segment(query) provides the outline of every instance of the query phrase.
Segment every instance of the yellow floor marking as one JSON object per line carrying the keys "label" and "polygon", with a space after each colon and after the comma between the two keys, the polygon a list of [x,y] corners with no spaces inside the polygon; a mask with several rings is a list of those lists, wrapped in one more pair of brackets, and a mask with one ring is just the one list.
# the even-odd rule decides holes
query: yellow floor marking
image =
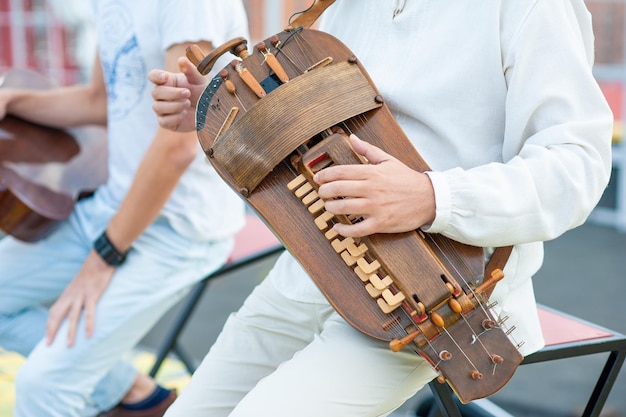
{"label": "yellow floor marking", "polygon": [[[23,357],[17,354],[3,351],[0,348],[0,417],[9,417],[13,416],[14,396],[13,382],[18,369],[24,361]],[[174,359],[166,359],[163,364],[157,376],[158,382],[168,388],[176,388],[179,394],[189,381],[190,377],[182,363]],[[130,359],[140,372],[147,373],[150,369],[155,359],[155,355],[149,352],[138,350],[129,354]]]}

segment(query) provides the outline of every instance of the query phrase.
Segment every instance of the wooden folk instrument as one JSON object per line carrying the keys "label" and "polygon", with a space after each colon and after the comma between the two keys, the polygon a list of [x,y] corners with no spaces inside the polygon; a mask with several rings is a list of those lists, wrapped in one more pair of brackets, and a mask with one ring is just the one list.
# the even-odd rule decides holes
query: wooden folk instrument
{"label": "wooden folk instrument", "polygon": [[427,359],[464,402],[491,395],[508,381],[523,358],[508,338],[501,322],[495,319],[486,303],[490,291],[503,274],[499,268],[485,277],[483,249],[462,244],[436,234],[425,234],[419,230],[398,234],[375,234],[359,239],[339,237],[331,227],[336,222],[350,223],[360,220],[351,216],[336,216],[324,210],[324,203],[317,195],[312,176],[318,171],[335,164],[360,164],[366,162],[352,151],[346,136],[351,133],[391,154],[413,169],[424,171],[429,168],[400,128],[357,57],[337,39],[323,32],[300,27],[288,29],[257,44],[250,54],[244,38],[235,39],[219,47],[206,57],[197,46],[190,47],[186,53],[202,74],[207,74],[219,56],[230,50],[237,58],[210,81],[199,100],[196,113],[199,140],[211,163],[226,182],[249,202],[309,273],[333,306],[352,326],[371,337],[389,342],[393,351],[408,347]]}
{"label": "wooden folk instrument", "polygon": [[[107,175],[106,160],[106,138],[104,128],[90,127],[68,130],[61,130],[34,124],[8,114],[4,119],[0,120],[0,230],[21,240],[31,242],[38,240],[49,234],[59,222],[69,216],[77,199],[93,190],[105,181]],[[27,70],[10,70],[0,78],[0,88],[19,88],[42,89],[52,87],[52,82],[35,71]]]}

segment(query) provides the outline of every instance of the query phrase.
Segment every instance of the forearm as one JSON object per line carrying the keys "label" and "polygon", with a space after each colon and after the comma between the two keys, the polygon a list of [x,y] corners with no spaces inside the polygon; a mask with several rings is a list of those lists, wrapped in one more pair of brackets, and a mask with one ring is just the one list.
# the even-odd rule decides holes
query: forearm
{"label": "forearm", "polygon": [[[458,168],[431,174],[437,200],[437,216],[430,231],[444,234],[454,239],[482,246],[495,246],[549,240],[584,222],[604,191],[610,174],[612,122],[611,111],[593,76],[590,63],[592,35],[590,19],[580,22],[574,21],[565,2],[538,2],[516,32],[502,47],[503,65],[507,89],[502,122],[502,145],[499,156],[492,152],[492,163],[464,169]],[[563,22],[554,26],[553,21]],[[476,136],[477,144],[482,137]]]}
{"label": "forearm", "polygon": [[[501,246],[554,239],[566,231],[583,223],[601,196],[609,176],[608,163],[601,164],[608,157],[594,152],[585,153],[584,149],[566,145],[549,149],[539,147],[525,153],[524,157],[517,157],[507,163],[495,163],[468,170],[458,168],[442,172],[430,173],[435,189],[437,208],[436,220],[427,231],[441,233],[461,242],[482,246]],[[607,128],[605,137],[610,137]]]}
{"label": "forearm", "polygon": [[12,91],[12,98],[7,107],[7,113],[14,115],[33,122],[49,126],[63,128],[91,124],[105,125],[107,120],[106,113],[106,97],[99,97],[97,93],[93,92],[90,86],[73,86],[44,91],[18,90]]}
{"label": "forearm", "polygon": [[[195,129],[184,133],[178,133],[159,127],[138,168],[133,181],[117,212],[113,217],[106,229],[107,235],[115,247],[122,252],[126,252],[132,244],[157,217],[166,203],[185,171],[195,158],[198,152],[198,142]],[[167,50],[165,58],[165,69],[169,71],[177,71],[178,65],[178,58],[185,55],[185,44],[176,44]],[[205,50],[210,50],[210,43],[203,41],[199,43]]]}
{"label": "forearm", "polygon": [[107,95],[100,60],[96,58],[90,84],[55,88],[48,90],[12,90],[4,92],[10,95],[6,106],[7,113],[15,115],[27,120],[49,126],[63,128],[91,124],[107,125]]}
{"label": "forearm", "polygon": [[117,213],[111,220],[106,230],[109,238],[120,251],[125,252],[130,248],[132,244],[157,217],[185,171],[196,156],[198,148],[195,132],[181,134],[159,129],[159,130],[143,159],[128,192]]}

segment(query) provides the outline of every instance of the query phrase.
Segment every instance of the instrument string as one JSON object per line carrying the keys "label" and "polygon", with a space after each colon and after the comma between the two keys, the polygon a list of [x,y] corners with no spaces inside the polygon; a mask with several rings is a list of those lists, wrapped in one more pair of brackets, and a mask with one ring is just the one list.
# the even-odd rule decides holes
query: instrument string
{"label": "instrument string", "polygon": [[[365,116],[360,115],[350,119],[350,122],[356,125],[361,131],[368,130],[367,119]],[[395,333],[394,337],[401,338],[411,333],[402,323],[400,320],[396,325],[393,326],[394,332],[389,334]],[[414,326],[418,326],[410,311],[407,311],[407,305],[399,308],[401,313],[405,318],[406,322],[410,323]],[[388,320],[389,316],[397,313],[397,309],[388,315],[381,310],[376,310],[376,314],[381,320]],[[352,127],[345,121],[340,124],[340,127],[349,134],[353,133]],[[338,221],[334,218],[329,221],[334,225]],[[412,344],[414,346],[413,350],[418,354],[418,349],[416,345]],[[424,338],[430,345],[430,341],[425,337]],[[434,351],[436,351],[435,346],[431,346]]]}
{"label": "instrument string", "polygon": [[305,51],[316,51],[317,48],[312,48],[306,38],[299,33],[294,37],[294,38],[302,56],[308,58],[308,62],[305,63],[305,67],[308,68],[320,60],[323,57],[317,56],[313,56],[313,54],[305,53]]}
{"label": "instrument string", "polygon": [[471,359],[468,357],[463,348],[459,345],[454,337],[449,333],[447,329],[443,328],[443,329],[445,333],[457,348],[462,354],[468,362],[474,369],[478,369]]}
{"label": "instrument string", "polygon": [[[439,365],[443,360],[444,359],[441,359],[441,353],[444,351],[439,351],[432,343],[430,339],[426,338],[428,347],[433,351],[434,355],[440,358],[440,360],[434,364],[438,367]],[[470,365],[476,368],[475,366],[465,353],[459,346],[454,339],[455,338],[450,337],[450,338],[455,345],[460,349],[463,355]],[[446,330],[446,332],[449,337],[449,334]]]}
{"label": "instrument string", "polygon": [[473,286],[466,278],[466,276],[473,277],[473,273],[470,268],[456,251],[450,241],[444,241],[443,247],[439,239],[435,239],[432,235],[428,233],[422,234],[432,243],[445,258],[456,274],[461,280],[464,285],[470,290],[472,290]]}
{"label": "instrument string", "polygon": [[467,327],[471,330],[472,334],[472,345],[476,342],[478,342],[482,348],[485,353],[491,358],[494,356],[492,354],[483,343],[480,336],[489,330],[487,329],[483,329],[483,331],[477,334],[473,327],[471,325],[463,314],[459,315],[461,316],[462,320],[466,323]]}
{"label": "instrument string", "polygon": [[275,55],[278,59],[278,57],[281,53],[295,68],[300,75],[302,75],[307,67],[304,64],[304,63],[300,57],[304,55],[303,50],[301,54],[297,54],[297,58],[294,58],[283,49],[289,45],[291,40],[295,38],[301,32],[302,28],[297,28],[291,31],[287,37],[284,41],[280,41],[278,44],[274,45],[277,51]]}
{"label": "instrument string", "polygon": [[307,50],[316,52],[315,53],[315,55],[310,54],[311,57],[312,55],[313,61],[312,59],[311,64],[317,62],[327,56],[324,54],[325,55],[319,54],[317,50],[321,48],[315,47],[314,48],[306,37],[302,35],[302,32],[299,33],[299,37],[302,41],[302,45],[306,46]]}
{"label": "instrument string", "polygon": [[[463,269],[467,276],[472,276],[470,268],[467,265],[453,249],[451,243],[447,242],[445,247],[442,247],[438,241],[434,239],[428,234],[424,234],[439,250],[440,253],[447,259],[448,263],[454,270],[461,279],[465,285],[473,291],[471,286],[465,278],[465,274],[460,271]],[[475,340],[479,342],[486,354],[490,357],[493,357],[480,339],[482,332],[478,334],[476,332],[463,314],[460,314],[460,316],[473,335]],[[364,115],[358,115],[350,120],[360,129],[366,129],[367,125],[367,117]],[[353,133],[348,124],[345,121],[341,124],[346,132]],[[474,295],[481,309],[486,313],[483,305],[478,298]],[[455,340],[455,343],[462,352],[465,356],[465,353]],[[453,339],[447,330],[445,330],[449,337]],[[455,255],[452,258],[449,254],[449,252]],[[460,264],[464,268],[458,268]],[[436,351],[434,346],[432,350]]]}
{"label": "instrument string", "polygon": [[[464,275],[457,269],[456,271],[466,287],[469,290],[475,300],[477,305],[486,317],[490,317],[488,310],[491,310],[490,306],[486,306],[481,300],[474,290],[474,286],[467,282]],[[493,355],[482,342],[481,336],[490,329],[485,329],[477,334],[471,325],[462,313],[461,316],[466,325],[471,331],[473,335],[472,343],[478,342],[487,355],[493,360]],[[452,263],[447,253],[456,253],[453,251],[444,251],[440,246],[436,239],[432,238],[431,234],[426,234],[432,243],[438,247],[444,257],[445,256],[453,267],[456,268],[456,264]],[[511,337],[515,343],[515,338],[510,335],[510,332],[507,332],[507,336]],[[495,372],[495,363],[494,365],[494,374]],[[465,268],[469,271],[469,267]],[[467,275],[471,277],[471,274]]]}
{"label": "instrument string", "polygon": [[[425,235],[439,250],[442,255],[447,259],[449,263],[461,279],[466,287],[471,291],[478,306],[486,316],[489,316],[483,304],[474,292],[473,288],[467,281],[454,262],[450,258],[448,255],[448,251],[445,251],[433,237],[426,233]],[[487,355],[491,358],[492,354],[485,347],[480,338],[480,334],[477,334],[469,322],[468,322],[463,314],[459,314],[465,324],[470,330],[473,336],[473,340],[472,343],[478,341]],[[454,342],[465,356],[465,353],[461,347],[454,340]],[[469,271],[469,266],[465,268]]]}
{"label": "instrument string", "polygon": [[[458,275],[462,281],[464,285],[472,294],[478,305],[483,311],[486,315],[487,313],[484,306],[480,299],[475,292],[472,285],[467,281],[465,277],[457,267],[457,266],[450,258],[447,251],[444,250],[439,244],[439,242],[427,233],[423,234],[438,248],[440,252],[446,259],[450,265]],[[469,271],[469,266],[465,268]],[[462,260],[459,261],[463,264]]]}

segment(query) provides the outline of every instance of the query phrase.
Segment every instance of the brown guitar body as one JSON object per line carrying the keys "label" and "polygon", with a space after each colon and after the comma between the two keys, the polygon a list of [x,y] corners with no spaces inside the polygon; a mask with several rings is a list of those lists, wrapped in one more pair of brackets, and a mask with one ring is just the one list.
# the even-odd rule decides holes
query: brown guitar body
{"label": "brown guitar body", "polygon": [[[353,164],[364,163],[350,148],[345,135],[352,133],[393,155],[413,169],[424,171],[428,166],[399,127],[365,70],[350,50],[331,35],[314,30],[298,28],[277,34],[249,53],[237,39],[222,49],[231,49],[242,58],[222,70],[204,91],[197,108],[198,139],[214,167],[231,187],[245,197],[312,277],[333,306],[352,326],[371,337],[390,342],[392,349],[412,349],[427,359],[465,402],[491,395],[507,382],[523,358],[481,301],[487,298],[476,289],[484,280],[484,257],[482,248],[464,245],[440,235],[427,235],[418,230],[400,234],[376,234],[357,240],[336,235],[331,228],[333,223],[359,221],[347,216],[334,216],[324,210],[323,202],[317,196],[312,174],[333,164]],[[208,56],[203,60],[195,59],[199,69],[208,71],[215,56]],[[280,69],[269,68],[275,57],[280,63]],[[263,87],[260,94],[254,79]]]}
{"label": "brown guitar body", "polygon": [[[8,115],[0,121],[0,230],[21,240],[31,242],[38,240],[50,233],[58,222],[67,218],[70,214],[77,199],[91,192],[105,181],[107,176],[106,159],[106,137],[104,129],[96,127],[90,127],[68,130],[55,129],[28,122],[19,118]],[[26,88],[39,89],[52,87],[52,82],[32,70],[12,70],[0,77],[0,88]]]}

